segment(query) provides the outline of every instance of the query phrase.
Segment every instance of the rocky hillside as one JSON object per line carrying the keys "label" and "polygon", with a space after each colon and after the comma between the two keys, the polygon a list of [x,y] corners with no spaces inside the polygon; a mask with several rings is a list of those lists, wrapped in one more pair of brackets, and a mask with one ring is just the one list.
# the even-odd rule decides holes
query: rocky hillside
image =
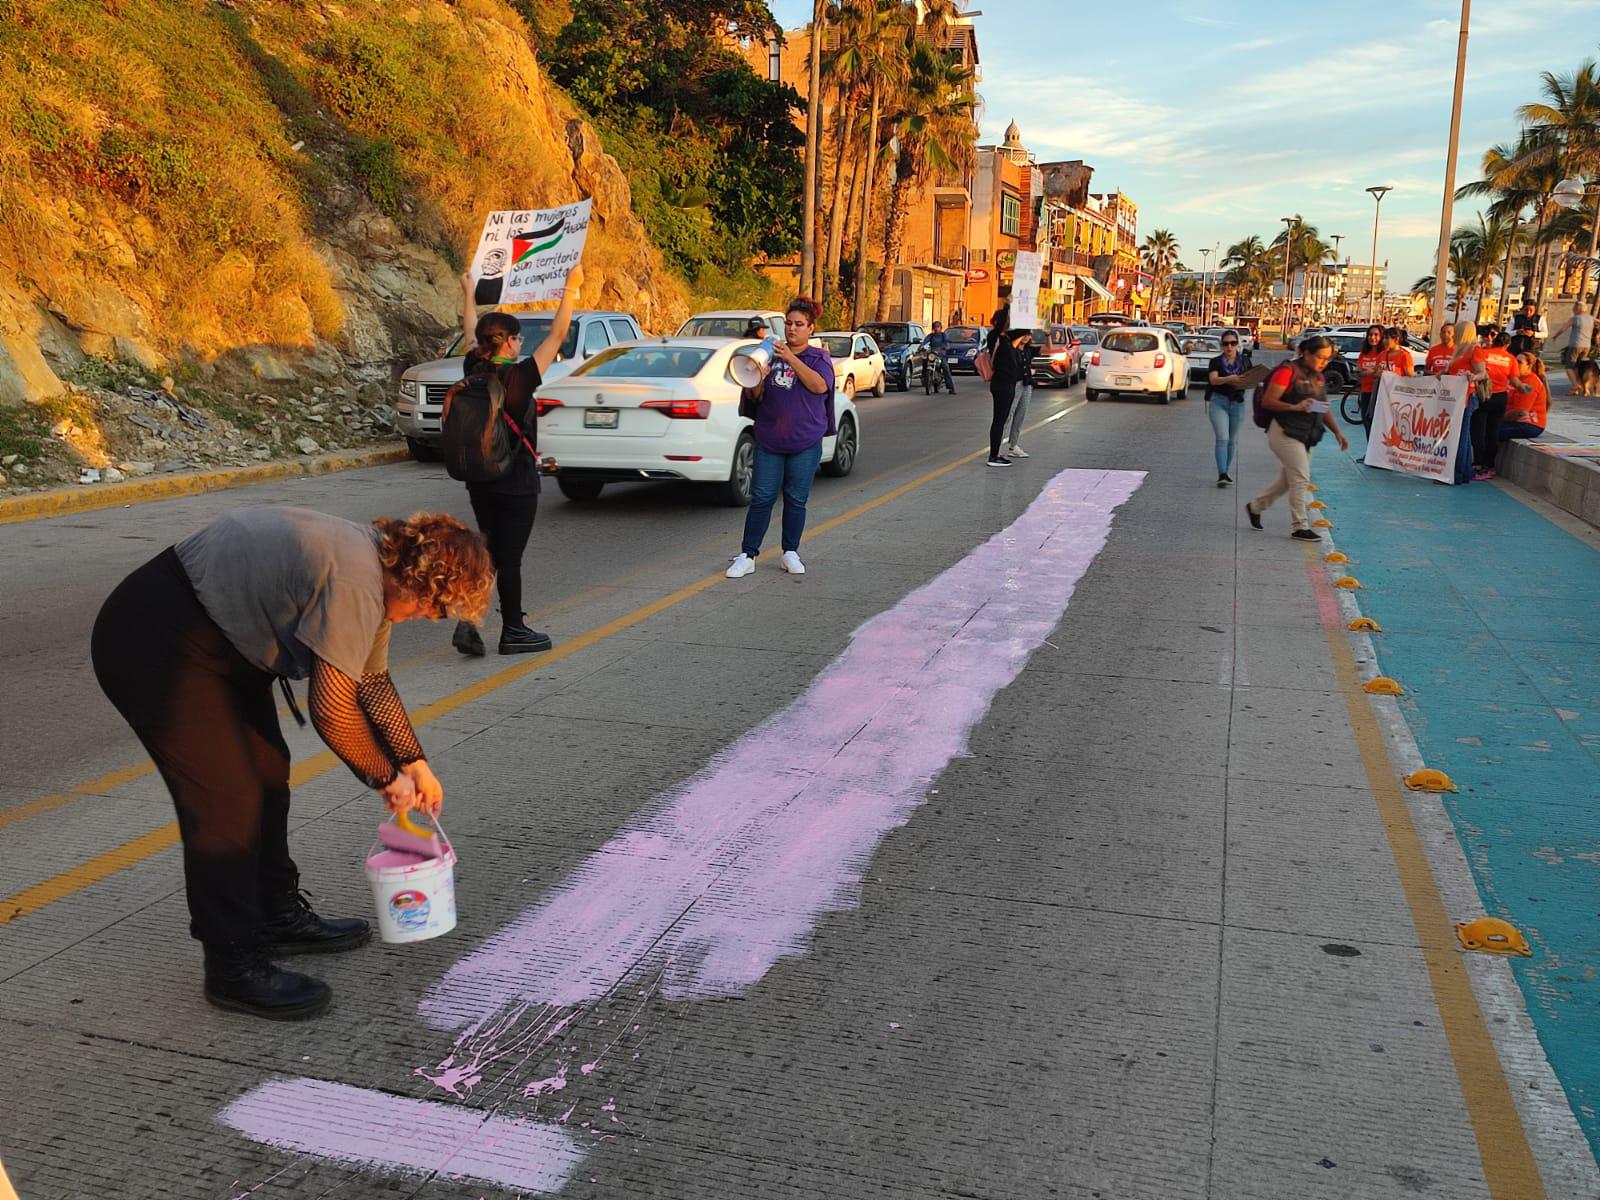
{"label": "rocky hillside", "polygon": [[11,488],[78,477],[83,467],[166,468],[273,457],[308,437],[326,449],[384,436],[386,391],[398,368],[431,355],[459,312],[458,276],[488,209],[541,206],[594,196],[585,303],[633,311],[648,331],[670,329],[690,310],[689,290],[669,272],[632,211],[628,180],[563,95],[546,82],[523,5],[481,0],[0,0],[0,471]]}

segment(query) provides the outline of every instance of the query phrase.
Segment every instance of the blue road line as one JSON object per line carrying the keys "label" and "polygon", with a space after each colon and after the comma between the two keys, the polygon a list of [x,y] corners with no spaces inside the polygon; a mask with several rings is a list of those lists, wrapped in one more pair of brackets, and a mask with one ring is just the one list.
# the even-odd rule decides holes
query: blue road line
{"label": "blue road line", "polygon": [[1337,455],[1329,441],[1315,455],[1314,473],[1338,546],[1352,558],[1362,610],[1377,619],[1384,632],[1373,636],[1382,670],[1407,688],[1399,704],[1428,766],[1445,770],[1462,790],[1443,799],[1473,873],[1486,914],[1509,920],[1527,934],[1534,957],[1510,960],[1539,1037],[1598,1159],[1600,1155],[1600,553],[1495,487],[1480,483],[1455,488],[1358,464],[1359,426],[1349,455]]}

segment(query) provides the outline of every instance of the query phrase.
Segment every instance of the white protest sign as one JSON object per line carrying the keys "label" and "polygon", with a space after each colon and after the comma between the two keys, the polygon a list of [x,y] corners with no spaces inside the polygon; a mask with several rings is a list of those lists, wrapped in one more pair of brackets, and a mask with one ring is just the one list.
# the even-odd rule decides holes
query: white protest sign
{"label": "white protest sign", "polygon": [[1453,484],[1456,458],[1466,418],[1468,379],[1464,376],[1404,376],[1387,371],[1380,376],[1376,394],[1372,430],[1364,459],[1368,465],[1427,477]]}
{"label": "white protest sign", "polygon": [[472,263],[475,301],[480,304],[512,304],[561,299],[569,271],[581,260],[591,217],[592,200],[588,199],[549,210],[505,210],[489,212]]}
{"label": "white protest sign", "polygon": [[1039,325],[1038,311],[1039,287],[1043,264],[1042,255],[1037,251],[1018,251],[1016,255],[1011,296],[1009,321],[1012,328],[1029,328]]}

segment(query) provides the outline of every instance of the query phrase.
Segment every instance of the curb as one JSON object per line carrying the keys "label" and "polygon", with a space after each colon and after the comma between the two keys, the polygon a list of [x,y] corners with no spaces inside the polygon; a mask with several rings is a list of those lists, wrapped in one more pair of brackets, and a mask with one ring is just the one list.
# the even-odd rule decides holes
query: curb
{"label": "curb", "polygon": [[322,475],[404,461],[410,456],[406,447],[401,445],[365,451],[336,453],[251,466],[141,478],[115,483],[55,489],[31,495],[0,498],[0,525],[149,501],[195,495],[288,478]]}

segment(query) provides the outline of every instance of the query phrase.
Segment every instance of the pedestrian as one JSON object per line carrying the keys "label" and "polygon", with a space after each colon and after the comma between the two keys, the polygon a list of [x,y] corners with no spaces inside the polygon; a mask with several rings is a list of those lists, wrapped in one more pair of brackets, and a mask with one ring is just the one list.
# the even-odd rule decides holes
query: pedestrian
{"label": "pedestrian", "polygon": [[279,682],[298,720],[288,679],[309,679],[311,721],[326,744],[393,812],[418,807],[436,815],[443,797],[388,671],[391,624],[416,618],[475,617],[488,606],[493,568],[483,539],[450,515],[424,513],[362,525],[297,507],[239,508],[167,549],[123,579],[103,605],[92,630],[91,656],[98,683],[149,752],[177,808],[191,933],[204,948],[204,995],[219,1007],[279,1020],[311,1016],[327,1007],[332,993],[323,981],[273,965],[274,956],[350,950],[369,940],[367,921],[319,917],[306,899],[287,843],[291,756],[278,724],[273,685]]}
{"label": "pedestrian", "polygon": [[1499,427],[1508,408],[1509,392],[1521,369],[1508,350],[1509,337],[1496,327],[1480,326],[1480,344],[1473,354],[1474,364],[1481,367],[1488,380],[1487,391],[1471,418],[1471,437],[1474,450],[1474,480],[1481,481],[1494,478],[1496,471],[1496,458],[1500,444]]}
{"label": "pedestrian", "polygon": [[1586,304],[1580,301],[1575,303],[1568,319],[1554,331],[1554,335],[1567,334],[1566,342],[1561,351],[1561,362],[1568,375],[1571,396],[1589,396],[1591,383],[1597,387],[1595,394],[1600,395],[1600,377],[1583,365],[1592,360],[1596,329],[1595,317],[1591,315]]}
{"label": "pedestrian", "polygon": [[1528,352],[1537,353],[1546,335],[1544,320],[1542,314],[1538,313],[1536,305],[1531,299],[1527,299],[1513,318],[1512,325],[1512,338],[1509,348],[1515,357]]}
{"label": "pedestrian", "polygon": [[1214,449],[1218,474],[1217,485],[1220,489],[1233,483],[1231,473],[1236,456],[1238,431],[1244,413],[1246,394],[1238,381],[1252,366],[1250,351],[1241,348],[1238,333],[1228,331],[1220,338],[1221,354],[1210,359],[1205,397],[1207,411],[1214,434]]}
{"label": "pedestrian", "polygon": [[[463,381],[446,394],[441,419],[448,457],[454,427],[470,440],[488,439],[491,428],[465,429],[461,420],[452,428],[451,413],[456,397],[469,388],[482,389],[487,402],[474,410],[494,426],[500,413],[511,429],[508,461],[501,460],[496,468],[505,471],[497,478],[466,481],[469,502],[494,562],[502,625],[497,651],[502,655],[543,652],[552,649],[551,637],[524,624],[522,561],[535,522],[541,479],[541,461],[537,451],[536,411],[531,399],[565,340],[584,278],[580,263],[568,274],[563,296],[553,316],[548,333],[531,354],[523,354],[522,322],[514,314],[498,311],[477,316],[469,274],[464,276],[463,336],[471,343]],[[452,643],[464,656],[483,657],[487,651],[476,624],[462,620],[453,632]]]}
{"label": "pedestrian", "polygon": [[1021,332],[1021,340],[1013,343],[1019,355],[1019,376],[1015,387],[1012,407],[1010,412],[1007,457],[1012,459],[1029,457],[1028,453],[1018,443],[1026,418],[1032,391],[1031,372],[1033,359],[1038,349],[1033,345],[1031,330],[1023,329],[1012,333]]}
{"label": "pedestrian", "polygon": [[1387,359],[1387,350],[1384,327],[1378,324],[1371,324],[1367,330],[1357,360],[1357,369],[1359,380],[1359,407],[1362,424],[1366,435],[1370,440],[1376,386]]}
{"label": "pedestrian", "polygon": [[1476,357],[1479,346],[1476,337],[1476,328],[1471,321],[1461,320],[1455,325],[1453,339],[1457,351],[1445,373],[1466,378],[1468,382],[1465,407],[1460,419],[1461,424],[1453,479],[1456,486],[1472,482],[1474,477],[1474,451],[1472,437],[1473,418],[1487,393],[1488,376],[1486,371]]}
{"label": "pedestrian", "polygon": [[1517,357],[1522,373],[1518,381],[1520,388],[1510,399],[1505,417],[1500,425],[1498,435],[1501,443],[1513,439],[1537,439],[1546,429],[1549,398],[1548,381],[1544,364],[1536,352],[1529,350]]}
{"label": "pedestrian", "polygon": [[1001,455],[1000,449],[1008,418],[1015,404],[1023,372],[1022,347],[1030,335],[1028,329],[1012,329],[995,340],[993,352],[993,374],[989,381],[993,407],[987,465],[991,467],[1010,467],[1012,460]]}
{"label": "pedestrian", "polygon": [[753,316],[748,321],[742,337],[746,339],[764,340],[769,336],[770,332],[764,320],[758,316]]}
{"label": "pedestrian", "polygon": [[939,380],[942,376],[944,388],[951,394],[955,394],[953,375],[947,356],[948,344],[948,336],[941,322],[935,320],[932,324],[932,331],[925,340],[925,349],[935,355],[935,371],[933,375],[932,391],[937,392],[939,388]]}
{"label": "pedestrian", "polygon": [[1448,373],[1451,362],[1455,356],[1456,349],[1455,336],[1455,327],[1448,323],[1440,327],[1438,342],[1428,349],[1425,361],[1425,373],[1429,375],[1442,375]]}
{"label": "pedestrian", "polygon": [[780,568],[793,575],[807,571],[797,552],[804,530],[809,493],[821,459],[823,439],[837,433],[834,392],[835,380],[832,358],[825,348],[811,344],[821,307],[807,297],[796,297],[788,306],[784,323],[785,339],[775,344],[773,361],[764,369],[761,382],[741,397],[741,414],[753,416],[754,458],[751,503],[747,511],[741,550],[725,573],[732,580],[753,573],[780,489],[783,497]]}
{"label": "pedestrian", "polygon": [[1293,537],[1299,540],[1320,540],[1320,535],[1312,528],[1308,506],[1311,452],[1326,430],[1332,430],[1343,451],[1350,445],[1335,421],[1326,398],[1324,370],[1333,352],[1330,339],[1317,334],[1301,341],[1296,358],[1277,366],[1267,381],[1261,404],[1270,417],[1266,440],[1281,464],[1280,476],[1245,508],[1252,528],[1262,530],[1261,514],[1279,497],[1288,493]]}

